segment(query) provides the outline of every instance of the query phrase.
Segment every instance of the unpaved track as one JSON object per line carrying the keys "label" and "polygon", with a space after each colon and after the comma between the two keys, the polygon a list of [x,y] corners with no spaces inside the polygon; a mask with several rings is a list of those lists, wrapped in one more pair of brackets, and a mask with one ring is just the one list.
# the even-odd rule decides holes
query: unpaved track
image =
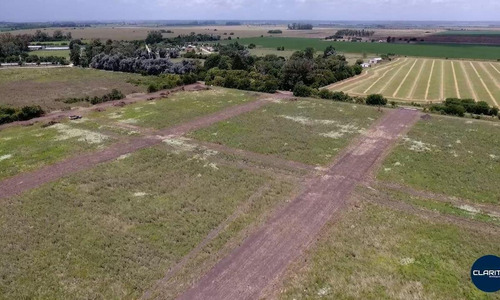
{"label": "unpaved track", "polygon": [[178,299],[258,299],[262,291],[271,283],[279,278],[289,264],[295,259],[314,241],[316,236],[324,225],[328,222],[333,214],[343,208],[352,191],[357,184],[365,180],[370,171],[383,156],[400,135],[405,132],[417,120],[419,113],[411,110],[391,110],[377,124],[362,137],[345,153],[341,156],[325,175],[319,178],[302,194],[296,198],[287,206],[278,212],[258,231],[243,242],[243,244],[222,260],[188,291]]}
{"label": "unpaved track", "polygon": [[[266,99],[261,99],[255,101],[231,107],[210,115],[199,118],[180,125],[156,132],[156,136],[139,137],[115,144],[103,150],[74,157],[65,160],[29,173],[24,173],[4,180],[0,182],[0,199],[4,199],[34,188],[46,183],[53,181],[67,175],[88,169],[98,164],[115,159],[122,155],[134,152],[138,150],[160,144],[165,136],[179,136],[191,131],[209,126],[217,122],[225,120],[247,112],[255,110],[270,102]],[[274,97],[270,94],[270,98]]]}

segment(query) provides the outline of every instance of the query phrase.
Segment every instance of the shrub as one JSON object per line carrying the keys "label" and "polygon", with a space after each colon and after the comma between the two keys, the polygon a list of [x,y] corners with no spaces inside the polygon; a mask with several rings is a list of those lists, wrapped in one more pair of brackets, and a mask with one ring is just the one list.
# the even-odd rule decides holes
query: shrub
{"label": "shrub", "polygon": [[149,93],[153,93],[158,91],[158,87],[154,84],[150,84],[147,89],[148,94]]}
{"label": "shrub", "polygon": [[302,83],[297,83],[299,84],[296,84],[293,90],[293,95],[297,97],[309,97],[313,95],[314,91],[313,89],[307,86]]}
{"label": "shrub", "polygon": [[11,123],[9,122],[28,120],[42,116],[44,113],[43,109],[37,105],[32,106],[25,106],[21,108],[1,107],[0,105],[0,124]]}
{"label": "shrub", "polygon": [[366,104],[371,105],[386,105],[387,103],[387,99],[380,94],[372,94],[366,97]]}

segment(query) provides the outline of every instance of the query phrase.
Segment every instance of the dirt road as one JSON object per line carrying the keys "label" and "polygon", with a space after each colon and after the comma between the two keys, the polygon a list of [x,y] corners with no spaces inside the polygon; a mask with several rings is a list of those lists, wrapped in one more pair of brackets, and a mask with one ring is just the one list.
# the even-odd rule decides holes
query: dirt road
{"label": "dirt road", "polygon": [[45,183],[53,181],[67,175],[88,169],[98,164],[115,159],[122,155],[134,152],[138,150],[153,146],[161,143],[165,136],[179,136],[185,134],[190,131],[209,126],[213,124],[259,108],[270,102],[266,98],[251,102],[230,107],[218,112],[163,130],[157,131],[154,136],[148,136],[135,138],[115,144],[103,150],[74,157],[65,160],[29,173],[24,173],[4,180],[0,182],[0,199],[7,198],[39,186]]}
{"label": "dirt road", "polygon": [[316,180],[311,187],[282,210],[277,212],[260,230],[243,242],[243,244],[222,260],[179,299],[258,299],[262,291],[282,274],[288,265],[300,255],[315,239],[320,230],[331,218],[334,213],[342,209],[355,186],[367,177],[375,164],[380,161],[390,147],[402,133],[405,133],[418,117],[418,112],[409,110],[391,110],[384,117],[333,164],[326,174]]}

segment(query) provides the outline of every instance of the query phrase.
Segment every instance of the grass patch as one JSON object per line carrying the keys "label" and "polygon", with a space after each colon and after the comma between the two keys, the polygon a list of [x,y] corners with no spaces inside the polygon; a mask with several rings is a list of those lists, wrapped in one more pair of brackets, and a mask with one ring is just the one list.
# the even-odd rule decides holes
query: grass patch
{"label": "grass patch", "polygon": [[9,105],[17,107],[28,105],[40,105],[46,111],[54,110],[69,107],[69,105],[55,100],[63,98],[93,96],[101,96],[109,92],[113,89],[119,90],[126,94],[145,91],[145,87],[133,85],[127,82],[131,80],[143,78],[138,74],[130,74],[115,72],[107,72],[90,69],[74,68],[55,68],[21,69],[10,69],[0,70],[0,105]]}
{"label": "grass patch", "polygon": [[227,107],[240,104],[257,99],[258,94],[236,90],[232,90],[217,88],[211,90],[190,92],[181,92],[173,94],[169,98],[152,101],[133,104],[120,109],[108,110],[106,114],[101,116],[117,121],[141,126],[160,129],[179,124],[188,120],[215,112]]}
{"label": "grass patch", "polygon": [[[406,44],[351,42],[341,42],[325,41],[320,39],[304,38],[270,37],[256,37],[254,38],[242,38],[237,41],[245,45],[254,44],[261,47],[275,49],[278,47],[284,46],[286,50],[303,50],[308,47],[312,47],[319,50],[324,50],[327,46],[332,45],[337,51],[349,53],[368,53],[383,54],[392,53],[403,56],[430,57],[443,58],[463,58],[489,60],[496,60],[500,58],[499,51],[500,47],[496,46],[474,45],[446,44],[441,45],[431,44]],[[222,41],[228,43],[233,41]]]}
{"label": "grass patch", "polygon": [[498,236],[458,226],[453,224],[441,223],[371,204],[365,203],[361,208],[351,209],[335,225],[328,228],[316,247],[310,251],[306,266],[295,274],[289,274],[285,281],[285,289],[280,298],[287,299],[413,299],[500,299],[498,294],[487,295],[474,287],[469,277],[470,268],[475,260],[484,255],[499,252]]}
{"label": "grass patch", "polygon": [[39,57],[46,57],[50,56],[63,57],[67,59],[69,62],[70,56],[70,51],[68,50],[37,50],[39,51],[30,52],[29,54],[33,55],[37,55]]}
{"label": "grass patch", "polygon": [[98,125],[93,122],[86,122],[82,123],[72,122],[65,122],[49,127],[43,128],[41,123],[28,127],[12,127],[0,131],[0,179],[2,179],[25,172],[31,171],[50,164],[69,156],[78,154],[86,151],[90,151],[109,144],[117,140],[111,136],[101,132]]}
{"label": "grass patch", "polygon": [[416,188],[468,199],[474,202],[492,203],[496,204],[500,203],[500,155],[500,141],[498,137],[500,130],[499,124],[484,122],[435,116],[429,121],[420,121],[412,128],[407,137],[403,138],[393,152],[387,159],[378,175],[379,180],[391,181],[409,185]]}
{"label": "grass patch", "polygon": [[197,131],[190,135],[195,138],[260,153],[274,155],[287,159],[310,164],[325,164],[331,161],[338,151],[347,145],[352,138],[368,127],[379,115],[374,108],[322,100],[307,99],[299,101],[286,101],[271,104],[257,111],[251,112]]}
{"label": "grass patch", "polygon": [[239,204],[246,200],[272,178],[232,167],[220,165],[214,168],[209,154],[203,152],[196,154],[180,151],[167,151],[166,145],[137,152],[129,157],[99,166],[90,170],[42,187],[19,197],[9,199],[0,207],[0,214],[2,222],[0,248],[0,293],[7,298],[80,298],[129,299],[138,298],[147,287],[163,276],[165,271],[197,245],[208,233],[231,214]]}

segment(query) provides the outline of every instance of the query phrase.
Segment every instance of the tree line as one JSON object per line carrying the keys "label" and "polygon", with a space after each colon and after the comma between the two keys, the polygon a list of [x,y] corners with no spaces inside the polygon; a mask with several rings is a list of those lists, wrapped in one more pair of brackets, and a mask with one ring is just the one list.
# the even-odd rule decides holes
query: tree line
{"label": "tree line", "polygon": [[364,29],[360,30],[346,29],[341,29],[343,30],[338,30],[333,37],[336,38],[341,38],[345,36],[358,37],[368,37],[373,36],[375,32],[373,31],[366,30]]}
{"label": "tree line", "polygon": [[313,25],[312,24],[296,23],[291,23],[293,24],[288,24],[288,29],[291,30],[311,30],[313,29]]}

